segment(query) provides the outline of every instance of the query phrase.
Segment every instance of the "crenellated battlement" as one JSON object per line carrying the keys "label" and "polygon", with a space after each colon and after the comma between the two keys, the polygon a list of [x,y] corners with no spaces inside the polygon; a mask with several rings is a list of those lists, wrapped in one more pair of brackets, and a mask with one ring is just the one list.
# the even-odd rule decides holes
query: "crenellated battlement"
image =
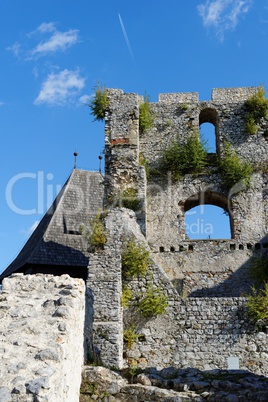
{"label": "crenellated battlement", "polygon": [[158,99],[159,99],[159,103],[165,104],[180,103],[191,103],[189,102],[197,103],[199,100],[199,94],[196,92],[187,92],[183,93],[171,93],[159,94]]}

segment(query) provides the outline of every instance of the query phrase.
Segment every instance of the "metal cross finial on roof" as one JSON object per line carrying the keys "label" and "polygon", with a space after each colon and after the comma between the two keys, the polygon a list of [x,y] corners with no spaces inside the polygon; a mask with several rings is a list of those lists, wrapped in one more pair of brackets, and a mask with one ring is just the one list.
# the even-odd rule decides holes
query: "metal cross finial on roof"
{"label": "metal cross finial on roof", "polygon": [[78,155],[79,154],[75,151],[73,155],[74,155],[74,169],[76,169],[76,159]]}

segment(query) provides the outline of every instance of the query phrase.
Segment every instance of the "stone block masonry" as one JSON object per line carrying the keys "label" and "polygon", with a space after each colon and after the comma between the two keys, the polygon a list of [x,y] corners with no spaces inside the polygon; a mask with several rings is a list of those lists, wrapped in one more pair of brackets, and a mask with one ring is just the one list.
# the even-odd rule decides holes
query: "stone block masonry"
{"label": "stone block masonry", "polygon": [[[150,264],[149,271],[145,277],[140,276],[127,282],[127,286],[132,292],[133,300],[127,308],[122,308],[120,301],[124,284],[121,278],[121,253],[126,240],[134,236],[137,242],[149,249],[146,239],[141,232],[136,220],[134,212],[123,208],[115,208],[108,213],[105,219],[105,226],[107,230],[107,241],[103,250],[96,253],[90,258],[87,286],[90,298],[87,336],[89,341],[89,349],[93,354],[96,364],[101,363],[106,366],[121,368],[128,364],[132,364],[143,369],[150,367],[155,367],[159,369],[172,366],[179,368],[194,367],[202,370],[221,369],[227,369],[227,359],[231,356],[237,356],[240,361],[240,367],[258,374],[268,375],[266,360],[268,347],[268,334],[258,331],[248,316],[246,307],[247,299],[239,297],[191,297],[186,298],[181,297],[166,273],[163,267],[170,264],[164,259],[158,259],[155,252],[150,252]],[[139,313],[136,303],[136,297],[145,293],[147,286],[151,283],[156,288],[160,288],[168,299],[168,305],[164,314],[158,316],[146,318]],[[125,341],[123,350],[123,330],[135,327],[135,332],[139,335],[131,348]]]}
{"label": "stone block masonry", "polygon": [[268,372],[267,365],[268,335],[262,332],[258,332],[247,315],[246,299],[240,298],[190,298],[173,300],[170,298],[168,307],[165,315],[147,321],[143,326],[138,325],[137,329],[141,340],[136,342],[132,349],[127,351],[129,358],[137,362],[138,367],[155,367],[160,368],[172,366],[183,368],[194,367],[202,370],[221,369],[227,369],[227,359],[231,356],[238,356],[241,369],[247,370],[267,376]]}
{"label": "stone block masonry", "polygon": [[33,402],[75,402],[79,400],[82,366],[84,362],[84,335],[85,297],[85,285],[83,279],[75,279],[65,275],[58,277],[50,275],[29,275],[15,274],[3,281],[3,288],[0,294],[0,402]]}

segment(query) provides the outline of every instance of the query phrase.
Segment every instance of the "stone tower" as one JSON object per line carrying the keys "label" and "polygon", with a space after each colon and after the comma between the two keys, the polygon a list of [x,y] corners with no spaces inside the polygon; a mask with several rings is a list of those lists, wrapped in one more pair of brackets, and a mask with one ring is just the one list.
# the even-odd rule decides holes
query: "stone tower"
{"label": "stone tower", "polygon": [[[137,214],[138,221],[157,259],[175,285],[193,295],[240,295],[250,284],[246,274],[249,259],[253,252],[265,251],[267,247],[267,172],[259,167],[267,164],[268,138],[267,122],[260,120],[257,133],[251,136],[245,131],[246,101],[259,91],[260,87],[213,89],[211,101],[199,101],[198,93],[184,93],[160,94],[158,102],[150,103],[150,110],[153,116],[153,125],[143,133],[139,130],[139,107],[145,100],[139,95],[112,89],[108,90],[109,105],[106,116],[105,135],[106,175],[108,193],[108,199],[113,201],[128,188],[135,188],[141,200],[141,207]],[[227,142],[243,161],[250,162],[254,168],[250,187],[245,189],[241,182],[228,189],[223,186],[221,176],[216,169],[197,175],[186,174],[178,181],[172,180],[171,176],[162,177],[157,175],[146,177],[144,162],[153,170],[158,168],[164,149],[178,137],[182,145],[204,123],[210,123],[214,126],[217,157],[221,159]],[[231,239],[195,240],[187,240],[185,233],[185,213],[199,204],[210,204],[222,208],[229,215]]]}

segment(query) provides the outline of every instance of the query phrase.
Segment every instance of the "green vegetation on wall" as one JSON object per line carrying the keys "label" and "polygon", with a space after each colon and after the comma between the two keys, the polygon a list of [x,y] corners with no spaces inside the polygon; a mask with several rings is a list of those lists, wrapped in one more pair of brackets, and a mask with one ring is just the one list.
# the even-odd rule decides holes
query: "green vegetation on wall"
{"label": "green vegetation on wall", "polygon": [[107,239],[105,232],[105,230],[102,213],[100,211],[97,215],[90,220],[88,229],[83,225],[80,226],[80,230],[81,234],[85,237],[91,249],[91,251],[99,251],[103,249]]}
{"label": "green vegetation on wall", "polygon": [[252,289],[252,294],[248,296],[248,302],[247,304],[249,316],[256,322],[260,320],[262,321],[264,325],[268,325],[268,260],[267,255],[268,254],[264,253],[251,259],[251,263],[249,269],[249,273],[251,277],[255,283],[259,288],[257,291],[254,285]]}
{"label": "green vegetation on wall", "polygon": [[[136,342],[140,335],[137,332],[137,323],[143,318],[150,319],[160,314],[164,314],[168,303],[168,298],[160,288],[153,285],[152,281],[145,285],[151,275],[148,271],[149,267],[149,251],[141,244],[136,241],[134,237],[132,237],[125,243],[122,254],[122,269],[123,285],[121,301],[122,307],[126,309],[130,308],[130,322],[124,332],[124,340],[130,350],[134,342]],[[131,282],[131,280],[142,279],[143,286],[146,290],[142,293],[137,290],[133,292]]]}
{"label": "green vegetation on wall", "polygon": [[108,200],[110,205],[114,207],[122,207],[130,209],[134,211],[138,211],[140,209],[141,205],[141,198],[139,198],[139,190],[131,186],[119,189],[109,196]]}
{"label": "green vegetation on wall", "polygon": [[268,258],[266,254],[261,254],[263,255],[257,256],[252,258],[250,262],[249,271],[251,277],[257,286],[258,285],[262,284],[267,281],[268,281]]}
{"label": "green vegetation on wall", "polygon": [[258,90],[259,91],[250,98],[250,99],[245,102],[246,113],[245,122],[245,129],[248,134],[256,134],[258,130],[258,125],[261,119],[268,117],[268,99],[265,99],[265,91],[263,87]]}
{"label": "green vegetation on wall", "polygon": [[253,173],[253,169],[250,163],[244,161],[240,159],[236,152],[229,143],[225,143],[225,148],[222,156],[219,162],[219,173],[221,174],[223,185],[228,189],[230,189],[236,185],[240,186],[241,190],[250,186],[251,173]]}
{"label": "green vegetation on wall", "polygon": [[123,338],[124,340],[127,344],[128,349],[131,349],[134,343],[138,340],[139,336],[139,335],[136,331],[135,325],[131,325],[129,328],[124,330],[123,333]]}
{"label": "green vegetation on wall", "polygon": [[139,276],[144,277],[148,269],[149,263],[149,251],[141,244],[137,243],[132,236],[126,243],[122,255],[122,266],[123,276],[126,278],[131,279]]}
{"label": "green vegetation on wall", "polygon": [[96,88],[93,89],[95,89],[94,98],[90,101],[88,105],[91,111],[91,113],[95,118],[95,120],[101,121],[103,120],[105,116],[105,112],[108,106],[107,92],[106,88],[98,84]]}
{"label": "green vegetation on wall", "polygon": [[154,121],[154,117],[153,114],[150,109],[149,97],[146,95],[144,98],[144,102],[140,104],[139,111],[139,129],[141,134],[145,133],[144,132],[152,127]]}
{"label": "green vegetation on wall", "polygon": [[152,317],[158,315],[164,314],[167,306],[168,306],[168,300],[160,288],[157,288],[150,284],[146,291],[145,295],[142,297],[138,303],[138,308],[145,317]]}
{"label": "green vegetation on wall", "polygon": [[264,288],[257,292],[255,288],[252,289],[252,295],[249,295],[247,304],[249,316],[256,322],[261,319],[267,326],[268,320],[268,283],[264,283]]}
{"label": "green vegetation on wall", "polygon": [[178,180],[185,174],[197,174],[202,173],[207,165],[207,150],[205,142],[199,136],[199,132],[194,132],[192,136],[187,140],[185,144],[181,144],[179,138],[172,142],[168,147],[164,149],[161,160],[159,169],[161,174],[166,174],[170,172],[174,180]]}
{"label": "green vegetation on wall", "polygon": [[133,297],[132,291],[128,287],[124,286],[122,291],[121,302],[122,307],[126,308],[130,305],[129,304]]}

